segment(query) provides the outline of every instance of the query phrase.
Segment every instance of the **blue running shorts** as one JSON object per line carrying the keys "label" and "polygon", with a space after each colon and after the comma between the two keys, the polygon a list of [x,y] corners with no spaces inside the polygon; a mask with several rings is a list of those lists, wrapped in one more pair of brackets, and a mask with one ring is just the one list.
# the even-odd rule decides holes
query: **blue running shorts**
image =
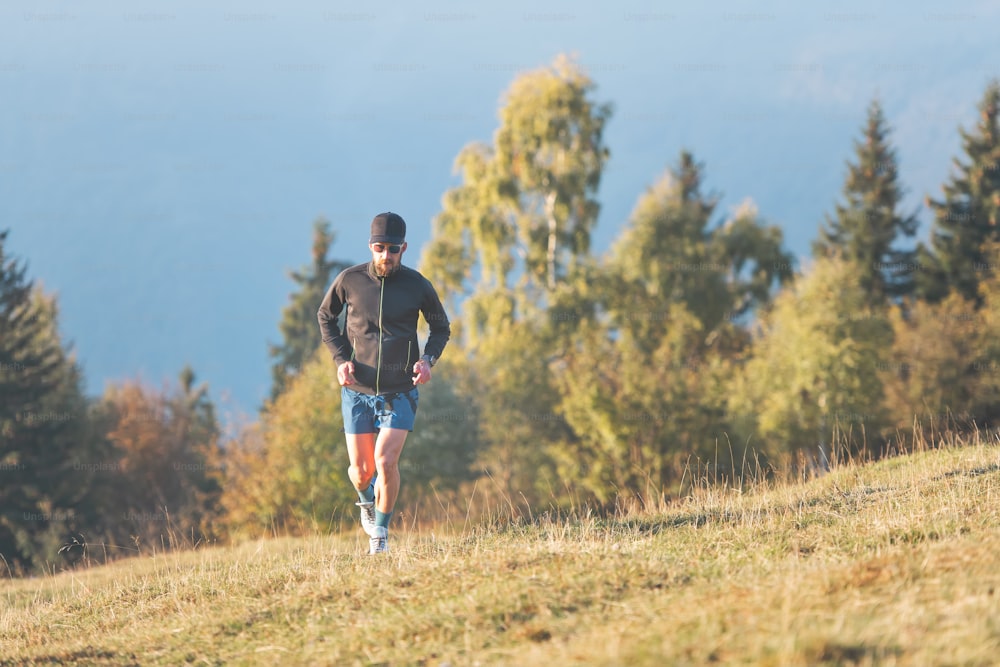
{"label": "blue running shorts", "polygon": [[412,431],[418,404],[418,391],[416,387],[408,391],[381,395],[370,395],[361,393],[342,386],[342,410],[345,434],[377,433],[382,427]]}

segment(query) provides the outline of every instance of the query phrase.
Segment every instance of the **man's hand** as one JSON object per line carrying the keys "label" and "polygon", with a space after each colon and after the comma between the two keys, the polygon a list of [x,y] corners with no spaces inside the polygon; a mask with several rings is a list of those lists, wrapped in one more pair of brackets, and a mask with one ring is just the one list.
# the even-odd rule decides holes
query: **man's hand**
{"label": "man's hand", "polygon": [[414,374],[413,379],[413,384],[418,385],[425,384],[429,382],[431,378],[431,367],[429,363],[423,359],[416,361],[413,367]]}
{"label": "man's hand", "polygon": [[355,367],[353,361],[348,361],[339,365],[337,371],[338,382],[343,386],[348,386],[356,383],[356,379],[354,376]]}

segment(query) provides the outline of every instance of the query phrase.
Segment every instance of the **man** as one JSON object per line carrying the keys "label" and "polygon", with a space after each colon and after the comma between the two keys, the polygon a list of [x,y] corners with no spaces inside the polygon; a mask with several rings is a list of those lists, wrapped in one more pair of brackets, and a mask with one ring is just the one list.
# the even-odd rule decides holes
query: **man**
{"label": "man", "polygon": [[[337,364],[337,377],[342,389],[342,409],[350,466],[347,473],[359,493],[362,526],[370,538],[370,554],[388,552],[388,528],[400,486],[398,463],[408,432],[412,431],[418,402],[418,387],[431,381],[431,371],[450,337],[450,324],[439,297],[430,282],[418,272],[401,264],[407,245],[405,239],[406,226],[402,216],[389,212],[376,215],[371,224],[370,242],[371,261],[348,268],[336,277],[317,312],[323,341]],[[422,313],[431,330],[422,356],[417,337],[418,313]],[[337,319],[346,307],[345,328],[341,329]]]}

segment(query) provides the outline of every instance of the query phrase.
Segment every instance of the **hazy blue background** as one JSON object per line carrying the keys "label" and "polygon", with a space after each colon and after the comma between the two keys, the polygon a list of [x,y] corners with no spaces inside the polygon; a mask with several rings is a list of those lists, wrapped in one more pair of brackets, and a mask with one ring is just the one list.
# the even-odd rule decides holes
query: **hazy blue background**
{"label": "hazy blue background", "polygon": [[607,3],[587,2],[395,3],[253,2],[12,2],[0,4],[0,229],[11,228],[7,249],[29,260],[29,274],[60,297],[62,330],[78,352],[91,394],[101,393],[107,382],[139,377],[156,385],[172,379],[190,362],[226,414],[254,411],[269,389],[268,341],[278,341],[277,323],[292,286],[286,271],[309,262],[311,221],[322,214],[339,232],[334,257],[363,261],[369,220],[384,209],[400,212],[409,222],[409,264],[416,264],[444,190],[456,183],[451,164],[465,143],[492,138],[500,95],[519,72],[548,64],[558,52],[574,53],[598,84],[595,97],[616,107],[605,137],[612,154],[599,195],[603,205],[594,247],[603,252],[619,231],[638,197],[686,147],[707,165],[707,186],[723,195],[720,216],[749,196],[765,217],[785,228],[788,247],[804,258],[823,214],[833,207],[870,100],[879,94],[891,123],[911,206],[939,191],[960,148],[958,126],[971,127],[985,84],[1000,73],[997,2],[825,2]]}

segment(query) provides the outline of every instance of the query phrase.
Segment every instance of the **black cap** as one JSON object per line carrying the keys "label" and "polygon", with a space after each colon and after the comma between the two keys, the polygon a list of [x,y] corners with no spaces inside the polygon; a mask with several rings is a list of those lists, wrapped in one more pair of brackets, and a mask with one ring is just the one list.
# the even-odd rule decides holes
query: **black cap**
{"label": "black cap", "polygon": [[381,243],[400,244],[405,241],[406,225],[402,217],[395,213],[389,212],[376,215],[371,224],[370,243]]}

